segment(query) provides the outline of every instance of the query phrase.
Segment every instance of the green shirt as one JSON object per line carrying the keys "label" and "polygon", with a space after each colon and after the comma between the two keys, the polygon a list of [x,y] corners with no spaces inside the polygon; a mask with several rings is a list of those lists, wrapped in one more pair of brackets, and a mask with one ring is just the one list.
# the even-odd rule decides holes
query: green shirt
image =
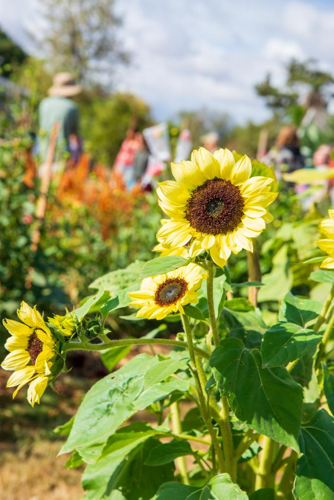
{"label": "green shirt", "polygon": [[61,123],[57,141],[57,149],[56,158],[59,159],[63,153],[69,149],[69,138],[71,134],[79,135],[79,113],[77,105],[70,98],[52,96],[44,99],[41,101],[39,109],[39,117],[40,139],[39,141],[41,157],[44,162],[46,158],[49,139],[53,126],[57,122]]}

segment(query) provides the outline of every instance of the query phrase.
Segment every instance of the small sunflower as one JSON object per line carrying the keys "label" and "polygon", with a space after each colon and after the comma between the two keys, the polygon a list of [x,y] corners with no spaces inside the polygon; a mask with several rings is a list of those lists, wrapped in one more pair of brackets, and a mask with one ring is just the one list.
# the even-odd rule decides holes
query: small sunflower
{"label": "small sunflower", "polygon": [[328,210],[328,212],[330,219],[323,220],[320,224],[320,231],[329,239],[323,239],[318,241],[317,244],[319,248],[327,253],[328,257],[321,263],[320,268],[327,269],[334,269],[334,210]]}
{"label": "small sunflower", "polygon": [[54,315],[54,317],[52,318],[48,318],[48,322],[56,326],[59,331],[65,336],[72,336],[75,330],[76,324],[75,318],[70,314],[72,313],[67,313],[69,314],[63,316],[59,315]]}
{"label": "small sunflower", "polygon": [[37,311],[36,306],[33,309],[23,301],[20,308],[17,312],[18,316],[22,323],[13,320],[5,319],[3,321],[4,326],[12,336],[6,342],[5,347],[10,352],[1,364],[2,368],[9,371],[13,371],[7,382],[7,387],[17,387],[13,395],[13,399],[18,392],[24,385],[29,384],[28,393],[28,401],[33,407],[36,402],[39,403],[42,396],[48,384],[50,372],[52,364],[51,360],[55,355],[54,347],[55,343],[54,339],[41,314]]}
{"label": "small sunflower", "polygon": [[184,311],[183,306],[192,303],[196,303],[198,299],[197,291],[200,286],[205,275],[200,267],[194,264],[190,264],[174,271],[161,275],[154,276],[143,280],[139,291],[133,292],[129,292],[129,296],[132,301],[129,305],[138,308],[137,317],[142,317],[150,319],[162,319],[172,313],[181,312],[183,315]]}
{"label": "small sunflower", "polygon": [[231,253],[238,253],[243,249],[253,252],[252,239],[258,236],[273,219],[272,215],[265,209],[277,198],[277,193],[270,193],[270,185],[274,180],[263,176],[251,177],[252,167],[250,159],[245,155],[236,164],[231,151],[221,149],[212,154],[204,148],[192,152],[191,161],[182,161],[180,165],[175,163],[171,165],[173,175],[176,181],[167,181],[160,183],[158,189],[159,203],[162,209],[171,219],[164,221],[157,235],[158,242],[165,248],[180,248],[188,245],[189,256],[194,257],[204,250],[209,250],[214,262],[221,267],[225,265]]}

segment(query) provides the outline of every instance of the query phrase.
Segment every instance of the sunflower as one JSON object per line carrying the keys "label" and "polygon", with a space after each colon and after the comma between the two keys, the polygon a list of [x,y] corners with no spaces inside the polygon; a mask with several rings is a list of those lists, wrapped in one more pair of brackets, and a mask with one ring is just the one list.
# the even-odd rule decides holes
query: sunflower
{"label": "sunflower", "polygon": [[2,368],[9,371],[13,371],[7,382],[7,387],[17,387],[13,395],[13,399],[18,392],[24,385],[29,384],[28,393],[28,401],[33,407],[36,402],[39,403],[42,396],[49,382],[50,369],[52,365],[51,359],[55,356],[54,346],[55,342],[49,329],[45,323],[43,318],[36,308],[36,305],[33,309],[23,301],[17,314],[22,323],[13,320],[5,319],[3,321],[4,326],[12,336],[6,342],[5,347],[10,352],[6,357],[1,365]]}
{"label": "sunflower", "polygon": [[236,164],[231,151],[221,149],[212,154],[204,148],[192,152],[191,161],[182,161],[181,164],[172,163],[171,167],[175,181],[167,181],[160,183],[158,189],[159,203],[162,209],[170,218],[164,222],[157,235],[158,242],[165,248],[179,248],[188,246],[189,256],[194,257],[204,250],[208,250],[214,262],[219,266],[224,266],[231,253],[237,254],[243,249],[253,252],[252,239],[258,236],[273,219],[272,215],[265,209],[277,198],[277,193],[270,193],[270,185],[274,179],[262,176],[251,177],[252,167],[250,159],[245,155]]}
{"label": "sunflower", "polygon": [[334,210],[328,210],[328,212],[330,219],[323,220],[320,224],[320,231],[329,239],[323,239],[318,241],[317,244],[319,248],[327,253],[328,257],[321,263],[320,267],[324,269],[334,269]]}
{"label": "sunflower", "polygon": [[190,303],[196,303],[198,300],[198,295],[196,291],[200,286],[205,275],[200,267],[194,264],[190,264],[174,271],[161,275],[154,276],[143,280],[139,291],[133,292],[129,292],[129,296],[132,301],[129,305],[138,308],[137,317],[142,317],[150,319],[162,319],[172,313],[181,312],[183,315],[184,311],[183,306]]}
{"label": "sunflower", "polygon": [[56,326],[59,331],[65,336],[72,336],[75,330],[76,324],[76,322],[74,317],[71,313],[67,313],[69,314],[63,316],[59,315],[54,315],[54,317],[52,318],[48,318],[48,322]]}

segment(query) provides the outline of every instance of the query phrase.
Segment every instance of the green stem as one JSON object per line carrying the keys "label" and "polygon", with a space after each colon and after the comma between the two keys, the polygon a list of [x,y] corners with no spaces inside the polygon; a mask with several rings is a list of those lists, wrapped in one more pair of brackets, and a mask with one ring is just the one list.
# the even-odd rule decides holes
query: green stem
{"label": "green stem", "polygon": [[219,472],[225,472],[225,466],[223,454],[215,431],[212,424],[210,415],[208,411],[204,394],[199,376],[197,369],[195,350],[193,342],[191,330],[189,322],[188,317],[184,315],[181,315],[183,325],[187,340],[188,347],[188,351],[189,351],[192,369],[198,394],[200,411],[201,411],[202,417],[207,426],[210,435],[212,440],[212,444],[217,457]]}
{"label": "green stem", "polygon": [[[223,395],[222,400],[222,407],[219,419],[219,424],[222,432],[225,461],[227,471],[230,475],[233,481],[236,481],[236,461],[234,455],[233,441],[229,418],[229,407],[227,398]],[[208,268],[207,289],[207,296],[209,313],[212,333],[215,347],[219,347],[219,336],[217,323],[215,314],[213,290],[214,278],[214,265],[211,261]]]}
{"label": "green stem", "polygon": [[209,314],[210,318],[211,328],[214,344],[217,348],[219,344],[219,339],[218,328],[215,314],[214,305],[213,288],[214,278],[214,274],[215,270],[213,262],[210,262],[208,265],[207,291],[207,297]]}
{"label": "green stem", "polygon": [[295,366],[296,366],[299,361],[299,358],[298,358],[293,361],[289,362],[286,367],[287,371],[290,372],[292,371]]}
{"label": "green stem", "polygon": [[321,361],[323,356],[324,356],[327,342],[331,339],[333,333],[334,325],[334,311],[333,313],[326,328],[325,332],[320,343],[318,352],[316,360],[316,368],[318,369],[320,366]]}
{"label": "green stem", "polygon": [[[173,436],[179,439],[196,442],[209,446],[211,446],[212,443],[208,440],[194,436],[193,436],[186,434],[173,434]],[[170,437],[170,436],[167,432],[166,437]]]}
{"label": "green stem", "polygon": [[[111,348],[116,348],[121,346],[136,345],[152,345],[157,344],[164,345],[168,345],[180,347],[186,349],[188,348],[188,344],[185,342],[168,339],[124,339],[120,340],[109,340],[108,342],[97,344],[93,344],[89,343],[85,344],[80,342],[73,341],[66,344],[66,351],[78,350],[97,351],[105,350]],[[209,354],[203,350],[195,346],[194,350],[197,355],[206,359],[209,359]]]}
{"label": "green stem", "polygon": [[273,457],[275,449],[275,442],[268,437],[264,435],[263,444],[263,448],[262,455],[260,461],[260,466],[259,466],[256,478],[255,491],[262,488],[273,487],[273,478],[272,469]]}
{"label": "green stem", "polygon": [[[171,416],[172,428],[174,434],[181,434],[182,430],[178,403],[177,401],[172,404],[170,408],[171,412]],[[180,473],[181,479],[183,484],[189,485],[189,481],[186,464],[185,456],[176,458],[176,463],[178,467]]]}
{"label": "green stem", "polygon": [[314,327],[314,330],[317,332],[325,321],[326,320],[326,316],[334,297],[334,284],[332,287],[325,303],[320,314]]}
{"label": "green stem", "polygon": [[259,435],[251,429],[249,429],[243,438],[240,442],[236,450],[235,451],[235,455],[237,460],[243,455],[254,441],[257,440]]}

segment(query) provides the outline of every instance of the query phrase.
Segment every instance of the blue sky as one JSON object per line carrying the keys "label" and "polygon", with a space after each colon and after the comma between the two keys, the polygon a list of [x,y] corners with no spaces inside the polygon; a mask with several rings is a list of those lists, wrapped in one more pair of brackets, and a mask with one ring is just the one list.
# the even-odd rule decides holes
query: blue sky
{"label": "blue sky", "polygon": [[[284,65],[292,56],[302,59],[316,58],[323,69],[334,71],[334,0],[311,1],[283,0],[233,0],[116,0],[117,8],[124,20],[122,34],[125,46],[132,54],[132,65],[119,70],[115,76],[115,87],[121,90],[131,91],[141,96],[150,104],[157,119],[164,119],[175,116],[178,111],[207,108],[229,113],[236,122],[242,123],[249,119],[260,121],[269,115],[263,103],[254,93],[254,84],[262,80],[268,71],[272,73],[274,84],[284,82]],[[29,48],[29,41],[25,33],[25,28],[37,26],[36,0],[0,0],[0,24],[16,39]]]}

